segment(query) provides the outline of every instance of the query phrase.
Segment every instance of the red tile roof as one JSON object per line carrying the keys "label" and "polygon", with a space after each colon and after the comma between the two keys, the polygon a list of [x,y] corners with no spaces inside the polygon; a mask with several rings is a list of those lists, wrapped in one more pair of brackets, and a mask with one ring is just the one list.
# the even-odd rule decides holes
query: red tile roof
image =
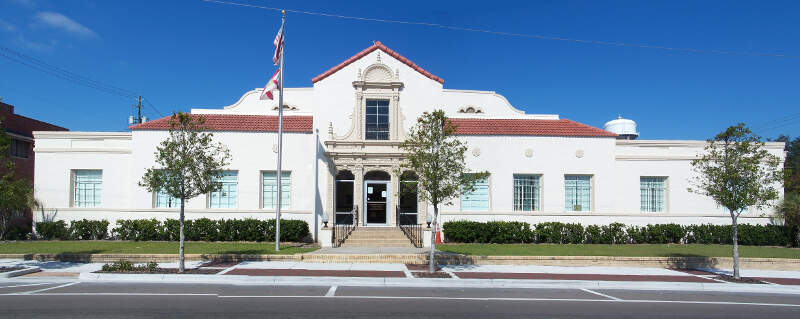
{"label": "red tile roof", "polygon": [[[193,114],[192,117],[201,117],[205,119],[205,126],[212,131],[230,131],[253,132],[277,132],[278,126],[278,116],[249,115],[204,114]],[[290,132],[311,133],[313,128],[313,117],[309,116],[284,116],[283,121],[283,128],[284,132]],[[170,127],[170,116],[168,116],[148,122],[136,125],[130,127],[131,130],[168,130]]]}
{"label": "red tile roof", "polygon": [[379,49],[407,65],[418,72],[433,80],[443,84],[444,80],[440,77],[436,76],[420,67],[405,57],[383,45],[380,41],[376,41],[373,45],[360,52],[348,59],[312,79],[312,83],[315,83],[323,79],[372,52]]}
{"label": "red tile roof", "polygon": [[497,119],[451,118],[450,122],[456,125],[456,135],[524,135],[547,136],[569,136],[592,137],[616,137],[617,134],[570,120],[566,119],[552,120],[526,119]]}

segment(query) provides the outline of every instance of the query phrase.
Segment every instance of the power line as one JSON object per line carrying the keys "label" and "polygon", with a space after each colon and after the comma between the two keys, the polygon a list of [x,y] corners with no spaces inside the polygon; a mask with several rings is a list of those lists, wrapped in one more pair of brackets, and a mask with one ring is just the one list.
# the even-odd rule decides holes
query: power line
{"label": "power line", "polygon": [[[113,85],[95,80],[89,78],[69,71],[47,63],[39,59],[4,46],[0,45],[0,56],[10,60],[47,74],[73,83],[114,95],[130,99],[136,99],[139,95],[132,91]],[[161,118],[163,115],[154,104],[147,99],[147,97],[142,96],[151,109],[155,111]]]}
{"label": "power line", "polygon": [[136,98],[136,93],[116,86],[91,79],[52,65],[34,57],[27,55],[4,46],[0,46],[0,55],[10,60],[14,61],[50,75],[55,76],[74,83],[103,91],[112,94],[128,98]]}
{"label": "power line", "polygon": [[466,27],[446,25],[435,23],[384,19],[352,16],[300,10],[288,9],[218,0],[199,0],[204,2],[235,6],[267,10],[278,11],[284,10],[289,12],[308,15],[329,17],[354,20],[387,23],[424,26],[451,30],[517,37],[528,38],[597,45],[662,50],[703,54],[714,54],[748,56],[757,56],[787,58],[800,58],[798,55],[792,55],[756,52],[750,52],[723,50],[714,50],[661,46],[645,44],[607,41],[578,39],[543,35],[497,31]]}

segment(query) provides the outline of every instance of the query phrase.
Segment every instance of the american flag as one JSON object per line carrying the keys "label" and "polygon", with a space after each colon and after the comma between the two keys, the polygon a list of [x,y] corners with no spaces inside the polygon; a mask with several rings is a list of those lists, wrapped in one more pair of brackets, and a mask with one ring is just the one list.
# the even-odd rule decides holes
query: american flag
{"label": "american flag", "polygon": [[282,54],[283,40],[283,26],[281,26],[273,42],[275,46],[275,50],[273,58],[273,62],[276,67],[279,63],[281,54]]}

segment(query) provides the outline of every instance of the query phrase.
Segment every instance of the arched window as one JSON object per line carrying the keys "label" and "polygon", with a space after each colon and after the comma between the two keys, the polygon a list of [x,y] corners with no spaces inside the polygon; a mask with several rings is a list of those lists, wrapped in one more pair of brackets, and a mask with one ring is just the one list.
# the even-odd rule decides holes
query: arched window
{"label": "arched window", "polygon": [[400,219],[398,222],[403,225],[414,224],[418,224],[418,177],[414,171],[406,171],[401,174],[399,186],[399,201]]}
{"label": "arched window", "polygon": [[353,224],[353,217],[351,213],[354,207],[354,176],[350,170],[341,170],[336,174],[335,189],[335,204],[334,211],[335,209],[334,224]]}

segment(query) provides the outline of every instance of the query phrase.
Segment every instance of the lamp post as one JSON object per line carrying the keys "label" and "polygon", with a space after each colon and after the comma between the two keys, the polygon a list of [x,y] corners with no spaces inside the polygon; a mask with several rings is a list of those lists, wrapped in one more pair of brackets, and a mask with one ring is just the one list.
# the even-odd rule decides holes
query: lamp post
{"label": "lamp post", "polygon": [[328,228],[328,224],[329,220],[327,214],[324,214],[323,212],[322,221],[324,225],[323,229],[324,228]]}
{"label": "lamp post", "polygon": [[431,224],[433,220],[431,219],[433,218],[431,214],[426,214],[426,218],[427,228],[431,228]]}

